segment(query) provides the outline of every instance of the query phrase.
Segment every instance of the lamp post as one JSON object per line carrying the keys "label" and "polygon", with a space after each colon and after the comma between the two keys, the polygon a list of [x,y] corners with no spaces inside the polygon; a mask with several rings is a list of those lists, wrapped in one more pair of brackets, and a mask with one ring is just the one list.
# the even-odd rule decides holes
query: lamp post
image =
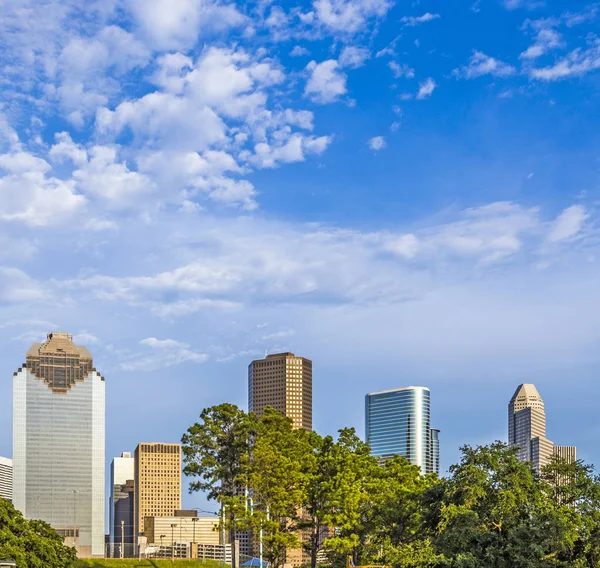
{"label": "lamp post", "polygon": [[[196,524],[199,520],[199,516],[198,518],[197,516],[192,518],[193,527],[193,531],[192,548],[195,544],[195,528]],[[193,557],[191,552],[190,556],[192,556]],[[197,558],[197,553],[196,556]]]}
{"label": "lamp post", "polygon": [[75,542],[76,528],[76,495],[77,495],[79,491],[77,490],[72,490],[73,496],[73,545],[75,548],[76,540]]}
{"label": "lamp post", "polygon": [[171,548],[172,556],[172,560],[174,560],[174,537],[174,530],[177,526],[177,524],[175,523],[170,524],[172,531],[172,543]]}
{"label": "lamp post", "polygon": [[123,559],[124,557],[124,520],[121,520],[121,534],[120,553],[120,558]]}
{"label": "lamp post", "polygon": [[[221,516],[222,534],[221,536],[223,549],[223,568],[226,564],[226,552],[225,521],[225,507],[222,503],[220,513],[212,511],[208,511],[200,509],[194,509],[198,512],[199,511],[206,513],[212,514],[216,516]],[[232,548],[232,560],[235,553]],[[236,546],[234,542],[232,546]]]}

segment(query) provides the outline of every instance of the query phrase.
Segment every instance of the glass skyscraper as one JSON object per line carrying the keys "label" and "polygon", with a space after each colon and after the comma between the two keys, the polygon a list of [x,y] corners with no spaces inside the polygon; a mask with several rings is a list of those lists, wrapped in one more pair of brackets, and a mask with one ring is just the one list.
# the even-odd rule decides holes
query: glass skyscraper
{"label": "glass skyscraper", "polygon": [[48,335],[45,343],[33,345],[27,353],[26,363],[13,375],[13,503],[27,519],[43,519],[64,536],[66,544],[76,547],[80,557],[104,557],[104,537],[105,403],[105,381],[94,368],[91,355],[85,347],[75,345],[69,333],[55,332]]}
{"label": "glass skyscraper", "polygon": [[411,463],[420,467],[423,473],[439,473],[439,430],[432,430],[430,426],[430,390],[425,387],[411,387],[402,388],[366,394],[365,422],[366,426],[366,439],[371,448],[372,454],[384,460],[399,455],[408,459]]}

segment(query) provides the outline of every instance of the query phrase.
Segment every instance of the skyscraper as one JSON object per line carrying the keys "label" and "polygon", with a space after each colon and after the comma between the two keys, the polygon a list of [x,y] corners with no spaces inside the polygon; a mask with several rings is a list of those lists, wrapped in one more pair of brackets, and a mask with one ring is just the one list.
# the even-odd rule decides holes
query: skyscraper
{"label": "skyscraper", "polygon": [[104,557],[105,385],[104,378],[94,369],[91,353],[84,347],[75,345],[70,334],[62,332],[48,333],[45,343],[33,345],[26,354],[26,363],[13,375],[13,502],[26,518],[45,520],[65,537],[66,543],[76,546],[80,557]]}
{"label": "skyscraper", "polygon": [[271,407],[292,420],[294,428],[312,429],[312,361],[288,352],[277,354],[269,355],[264,359],[254,361],[249,365],[248,374],[248,409],[260,416],[267,407]]}
{"label": "skyscraper", "polygon": [[402,388],[366,394],[365,409],[366,439],[371,448],[372,454],[382,459],[389,459],[397,455],[407,458],[411,463],[420,467],[423,473],[439,473],[439,430],[430,428],[430,390],[425,387],[410,386]]}
{"label": "skyscraper", "polygon": [[134,459],[129,452],[125,452],[113,459],[111,466],[111,494],[109,500],[109,515],[110,555],[118,558],[121,554],[121,547],[123,543],[123,557],[129,557],[133,556],[133,494],[134,472]]}
{"label": "skyscraper", "polygon": [[181,448],[180,444],[162,443],[140,443],[137,447],[134,454],[134,476],[135,480],[134,503],[135,512],[134,519],[134,534],[137,538],[143,530],[145,517],[169,517],[174,515],[176,510],[181,510]]}
{"label": "skyscraper", "polygon": [[536,388],[533,384],[521,384],[516,390],[508,405],[508,445],[518,447],[518,456],[521,461],[527,461],[533,463],[536,472],[539,473],[543,467],[551,462],[553,454],[567,460],[575,460],[577,450],[572,446],[554,446],[553,442],[546,438],[546,417],[544,403]]}
{"label": "skyscraper", "polygon": [[537,472],[545,465],[550,462],[553,451],[553,443],[546,438],[546,418],[543,400],[533,384],[520,384],[509,403],[508,412],[508,445],[518,447],[518,456],[521,461],[527,461],[533,463]]}
{"label": "skyscraper", "polygon": [[0,457],[0,498],[3,498],[12,501],[13,497],[13,467],[11,459]]}

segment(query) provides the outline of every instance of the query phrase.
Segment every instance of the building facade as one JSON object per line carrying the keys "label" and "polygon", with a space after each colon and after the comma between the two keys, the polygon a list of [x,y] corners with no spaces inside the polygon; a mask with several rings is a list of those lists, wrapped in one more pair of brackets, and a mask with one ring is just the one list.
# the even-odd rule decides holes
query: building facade
{"label": "building facade", "polygon": [[259,416],[264,412],[265,408],[271,407],[292,420],[293,428],[303,428],[307,430],[312,430],[312,361],[289,352],[269,355],[264,359],[254,361],[249,365],[248,374],[248,408]]}
{"label": "building facade", "polygon": [[430,389],[411,386],[402,388],[367,394],[365,402],[365,416],[366,438],[373,455],[384,460],[398,455],[406,458],[411,463],[420,467],[423,473],[439,473],[439,430],[430,428]]}
{"label": "building facade", "polygon": [[13,375],[13,503],[27,519],[43,519],[65,537],[65,542],[76,547],[80,557],[104,557],[105,473],[105,379],[94,369],[92,357],[85,347],[75,345],[70,334],[62,332],[48,333],[45,343],[33,345],[27,353],[25,364]]}
{"label": "building facade", "polygon": [[11,459],[2,457],[0,455],[0,497],[12,501],[13,499],[13,467]]}
{"label": "building facade", "polygon": [[134,477],[135,481],[134,502],[134,536],[139,536],[144,530],[144,518],[149,517],[173,517],[176,511],[181,509],[181,448],[180,444],[162,443],[140,443],[137,447],[134,454]]}
{"label": "building facade", "polygon": [[544,403],[534,384],[521,384],[516,390],[508,405],[508,445],[518,448],[518,456],[521,461],[531,462],[538,475],[541,469],[552,461],[553,456],[560,456],[567,460],[576,459],[576,450],[574,446],[556,446],[546,438],[546,416]]}
{"label": "building facade", "polygon": [[120,457],[115,457],[111,464],[111,481],[110,486],[111,494],[109,500],[109,551],[111,557],[123,557],[128,558],[134,556],[133,520],[134,464],[134,459],[130,452],[123,452]]}
{"label": "building facade", "polygon": [[215,516],[207,517],[171,515],[167,517],[149,516],[144,518],[144,535],[147,539],[149,545],[170,545],[174,543],[197,543],[217,545],[222,544],[219,518]]}

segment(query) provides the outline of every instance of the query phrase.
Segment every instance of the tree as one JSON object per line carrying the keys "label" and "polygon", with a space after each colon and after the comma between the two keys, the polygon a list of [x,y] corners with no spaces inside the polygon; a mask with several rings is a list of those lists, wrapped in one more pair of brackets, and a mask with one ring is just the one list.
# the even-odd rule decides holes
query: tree
{"label": "tree", "polygon": [[439,482],[436,475],[422,475],[420,467],[411,464],[403,457],[399,456],[385,462],[378,472],[373,482],[370,500],[366,504],[364,514],[365,534],[361,543],[361,560],[371,564],[376,563],[395,566],[412,567],[422,567],[437,566],[440,560],[439,555],[435,552],[430,538],[432,534],[424,520],[425,514],[431,504],[425,499],[426,495],[432,495],[431,490]]}
{"label": "tree", "polygon": [[467,445],[461,449],[463,455],[460,463],[450,468],[450,478],[443,486],[437,526],[432,527],[437,534],[434,543],[439,553],[443,554],[450,566],[458,568],[540,568],[554,566],[568,566],[560,561],[559,555],[564,547],[568,526],[562,516],[547,498],[530,465],[519,461],[516,450],[498,442],[490,446],[473,448]]}
{"label": "tree", "polygon": [[297,517],[306,487],[308,464],[311,460],[312,456],[308,433],[301,429],[292,429],[292,421],[272,409],[267,408],[257,424],[256,433],[251,453],[249,480],[250,491],[255,504],[250,523],[256,534],[262,527],[265,559],[275,567],[283,565],[286,561],[287,549],[300,547],[295,521]]}
{"label": "tree", "polygon": [[600,478],[594,474],[593,466],[587,465],[580,461],[568,461],[555,456],[550,464],[542,469],[541,478],[542,488],[556,512],[560,517],[565,525],[565,543],[562,549],[556,557],[571,566],[594,567],[600,566]]}
{"label": "tree", "polygon": [[377,467],[377,460],[370,455],[369,447],[357,437],[353,427],[339,430],[338,440],[334,440],[331,436],[322,437],[313,432],[309,436],[313,450],[313,458],[309,463],[307,474],[307,488],[304,495],[303,508],[304,518],[300,519],[299,525],[309,532],[309,538],[305,545],[311,556],[311,568],[316,568],[318,552],[323,548],[335,554],[352,554],[359,543],[359,534],[361,523],[361,512],[369,497],[368,486],[373,467]]}
{"label": "tree", "polygon": [[[182,437],[182,448],[185,466],[183,471],[188,476],[199,479],[190,484],[190,492],[205,491],[209,499],[218,501],[226,510],[226,526],[230,533],[230,541],[234,544],[238,517],[245,517],[246,503],[245,491],[248,485],[250,451],[257,422],[252,414],[247,414],[234,405],[225,403],[202,410],[199,422],[192,425]],[[235,554],[232,553],[232,568],[236,568]]]}
{"label": "tree", "polygon": [[0,498],[0,559],[10,559],[16,562],[18,568],[69,568],[76,558],[75,549],[64,545],[63,540],[47,523],[37,520],[28,521],[24,519],[20,512],[7,500]]}

